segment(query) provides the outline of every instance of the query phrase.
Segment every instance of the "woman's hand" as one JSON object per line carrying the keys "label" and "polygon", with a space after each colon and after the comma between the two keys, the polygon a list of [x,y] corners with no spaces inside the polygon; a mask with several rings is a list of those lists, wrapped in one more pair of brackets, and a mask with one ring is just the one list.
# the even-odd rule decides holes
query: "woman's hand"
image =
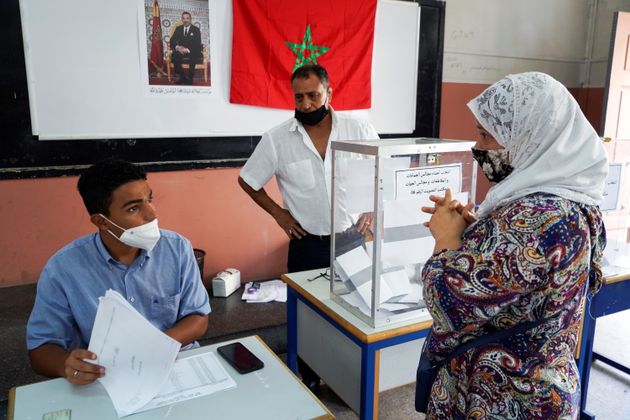
{"label": "woman's hand", "polygon": [[467,226],[473,223],[477,220],[476,216],[474,212],[475,203],[471,202],[465,205],[464,205],[457,200],[452,200],[449,206],[449,210],[454,210],[461,214],[467,224]]}
{"label": "woman's hand", "polygon": [[[474,212],[475,202],[469,202],[468,204],[464,205],[456,199],[452,199],[448,207],[451,210],[455,210],[462,215],[467,224],[467,226],[473,223],[477,220],[476,216]],[[434,195],[430,195],[429,199],[438,205],[442,205],[444,201],[445,197],[438,196]],[[422,207],[421,210],[426,213],[433,214],[435,210],[435,207]],[[430,222],[425,222],[424,225],[428,227]]]}
{"label": "woman's hand", "polygon": [[435,251],[442,249],[458,249],[461,245],[461,235],[470,222],[468,220],[474,221],[472,212],[471,211],[474,206],[473,202],[464,206],[456,200],[453,200],[451,190],[447,188],[444,197],[432,195],[428,198],[435,203],[434,207],[422,207],[422,211],[432,215],[430,220],[424,226],[428,226],[436,242]]}

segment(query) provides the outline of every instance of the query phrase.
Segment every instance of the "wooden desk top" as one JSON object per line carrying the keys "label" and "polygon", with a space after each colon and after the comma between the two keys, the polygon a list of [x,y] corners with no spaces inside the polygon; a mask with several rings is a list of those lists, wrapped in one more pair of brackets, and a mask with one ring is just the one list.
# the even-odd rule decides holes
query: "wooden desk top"
{"label": "wooden desk top", "polygon": [[425,319],[417,320],[410,320],[385,326],[373,328],[335,302],[330,299],[329,290],[329,281],[321,278],[311,281],[307,280],[315,277],[323,270],[318,269],[310,271],[284,274],[280,277],[285,283],[307,300],[364,343],[371,343],[431,328],[432,322],[429,314]]}
{"label": "wooden desk top", "polygon": [[628,271],[621,274],[617,274],[609,276],[604,278],[604,285],[606,285],[624,281],[630,280],[630,269],[624,269]]}

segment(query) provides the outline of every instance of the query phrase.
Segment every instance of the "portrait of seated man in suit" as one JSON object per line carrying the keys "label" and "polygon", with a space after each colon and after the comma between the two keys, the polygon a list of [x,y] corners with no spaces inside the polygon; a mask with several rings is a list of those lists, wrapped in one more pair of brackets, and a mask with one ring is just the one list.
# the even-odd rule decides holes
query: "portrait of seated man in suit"
{"label": "portrait of seated man in suit", "polygon": [[[175,72],[180,78],[175,82],[178,84],[192,85],[194,77],[195,65],[202,62],[202,48],[201,33],[200,29],[193,25],[191,13],[184,11],[181,18],[182,24],[176,28],[170,40],[171,58]],[[182,64],[188,64],[187,72],[185,73]]]}

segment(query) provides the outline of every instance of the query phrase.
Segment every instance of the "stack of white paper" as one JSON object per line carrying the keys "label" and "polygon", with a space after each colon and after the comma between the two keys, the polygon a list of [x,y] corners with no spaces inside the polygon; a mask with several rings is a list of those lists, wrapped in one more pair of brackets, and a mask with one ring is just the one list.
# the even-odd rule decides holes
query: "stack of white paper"
{"label": "stack of white paper", "polygon": [[[368,316],[371,316],[371,309],[365,302],[365,301],[355,289],[354,291],[341,295],[344,300],[351,305],[359,309]],[[384,311],[380,311],[376,313],[376,318],[382,318],[388,316],[390,312],[386,310]]]}
{"label": "stack of white paper", "polygon": [[402,268],[397,270],[388,272],[381,274],[381,278],[388,286],[392,292],[392,296],[396,296],[407,295],[411,290],[411,286],[409,278],[405,269]]}
{"label": "stack of white paper", "polygon": [[167,379],[180,348],[181,344],[163,333],[149,322],[118,293],[110,289],[100,300],[88,349],[97,355],[96,363],[105,367],[106,375],[99,379],[109,395],[119,416],[129,415],[146,405],[158,392]]}
{"label": "stack of white paper", "polygon": [[[367,307],[371,309],[372,277],[372,265],[371,260],[366,251],[363,247],[359,246],[348,252],[335,258],[337,265],[341,267],[339,274],[346,277],[352,284]],[[391,298],[394,294],[386,281],[381,281],[380,286],[380,295],[379,304],[384,302]]]}
{"label": "stack of white paper", "polygon": [[223,390],[236,387],[236,383],[219,362],[215,353],[208,352],[189,357],[182,358],[178,358],[175,363],[167,381],[156,396],[146,405],[139,410],[139,412],[145,411],[178,402],[206,395]]}
{"label": "stack of white paper", "polygon": [[[381,304],[375,315],[377,319],[385,318],[395,313],[395,311],[413,310],[418,308],[417,302],[413,303],[408,303],[400,302],[390,303],[386,302]],[[344,300],[351,305],[359,309],[368,316],[371,316],[371,308],[367,306],[363,299],[355,289],[354,291],[341,295]]]}
{"label": "stack of white paper", "polygon": [[236,386],[232,379],[218,362],[213,354],[203,354],[203,359],[187,358],[176,361],[181,344],[160,331],[147,320],[117,292],[109,289],[100,300],[88,349],[97,355],[97,361],[90,361],[105,367],[106,372],[104,377],[98,379],[109,395],[119,417],[154,408],[177,401],[181,401]]}
{"label": "stack of white paper", "polygon": [[264,303],[273,301],[282,302],[287,302],[287,285],[280,280],[270,280],[272,281],[258,282],[250,282],[245,285],[241,300],[245,300],[249,303]]}

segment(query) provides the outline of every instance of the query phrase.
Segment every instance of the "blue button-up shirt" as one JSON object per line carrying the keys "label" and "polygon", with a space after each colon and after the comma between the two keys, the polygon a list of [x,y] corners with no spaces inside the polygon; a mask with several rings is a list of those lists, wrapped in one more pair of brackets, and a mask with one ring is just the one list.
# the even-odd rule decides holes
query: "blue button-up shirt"
{"label": "blue button-up shirt", "polygon": [[65,349],[87,348],[90,339],[100,297],[109,289],[117,291],[152,324],[163,331],[172,327],[182,318],[191,314],[208,315],[210,311],[208,295],[202,283],[191,244],[186,238],[172,231],[161,230],[161,237],[151,252],[143,251],[129,267],[113,259],[104,245],[98,232],[77,239],[57,252],[47,263],[38,281],[35,304],[27,325],[27,346],[30,350],[47,343],[59,345]]}

